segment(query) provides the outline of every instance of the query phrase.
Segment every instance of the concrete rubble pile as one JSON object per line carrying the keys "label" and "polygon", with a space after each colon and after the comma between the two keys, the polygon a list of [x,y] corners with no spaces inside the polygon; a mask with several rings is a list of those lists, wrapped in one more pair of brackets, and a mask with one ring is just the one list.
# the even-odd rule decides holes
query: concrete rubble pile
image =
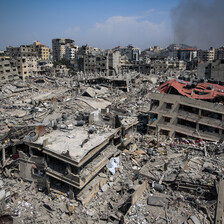
{"label": "concrete rubble pile", "polygon": [[[31,78],[26,82],[15,81],[1,86],[0,109],[1,163],[0,170],[1,174],[0,187],[0,223],[5,220],[9,223],[89,223],[172,223],[195,224],[219,223],[223,216],[224,184],[223,180],[224,164],[224,141],[207,141],[203,139],[184,136],[168,136],[158,132],[158,126],[153,135],[149,135],[150,109],[152,104],[151,93],[158,93],[157,89],[160,84],[179,75],[168,72],[162,76],[131,74],[129,79],[122,76],[105,79],[98,77],[93,77],[81,79],[70,76],[62,77],[46,75]],[[195,74],[186,74],[193,77]]]}

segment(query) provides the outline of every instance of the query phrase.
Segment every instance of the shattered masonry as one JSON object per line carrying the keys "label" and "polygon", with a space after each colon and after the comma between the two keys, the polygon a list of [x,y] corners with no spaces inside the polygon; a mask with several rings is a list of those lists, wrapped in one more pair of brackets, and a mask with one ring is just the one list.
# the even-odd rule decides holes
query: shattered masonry
{"label": "shattered masonry", "polygon": [[[87,77],[81,73],[76,76],[65,75],[61,77],[58,73],[50,74],[34,75],[25,82],[17,80],[1,84],[0,130],[1,136],[1,171],[2,179],[0,183],[0,220],[16,223],[189,223],[222,223],[223,215],[223,176],[224,162],[223,151],[224,111],[222,86],[209,83],[191,82],[169,73],[160,76],[152,75],[144,75],[134,72],[118,74],[114,71],[115,76],[93,75]],[[199,94],[199,90],[206,92],[209,97]]]}

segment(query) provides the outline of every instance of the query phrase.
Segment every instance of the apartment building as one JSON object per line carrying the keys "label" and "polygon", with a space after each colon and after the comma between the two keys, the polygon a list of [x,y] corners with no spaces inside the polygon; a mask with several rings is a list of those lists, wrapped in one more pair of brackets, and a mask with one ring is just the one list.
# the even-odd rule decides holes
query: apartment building
{"label": "apartment building", "polygon": [[37,53],[38,58],[42,59],[43,60],[49,60],[49,48],[39,42],[35,41],[33,44],[33,47],[34,49]]}
{"label": "apartment building", "polygon": [[[75,46],[75,41],[71,39],[59,38],[55,38],[57,39],[52,39],[52,47],[53,57],[53,61],[58,61],[66,57],[66,52],[66,48],[73,48],[70,46]],[[68,57],[68,53],[67,54]],[[68,49],[67,51],[68,52]]]}
{"label": "apartment building", "polygon": [[198,60],[201,61],[205,61],[212,62],[215,58],[215,48],[212,48],[212,47],[208,50],[198,50]]}
{"label": "apartment building", "polygon": [[49,58],[49,48],[39,42],[35,41],[33,44],[29,45],[22,45],[19,47],[13,47],[11,46],[7,47],[7,51],[8,55],[12,58],[27,57],[37,57],[40,59],[44,60],[48,60]]}
{"label": "apartment building", "polygon": [[21,57],[16,60],[16,65],[18,69],[19,76],[24,80],[28,77],[32,75],[35,75],[40,73],[41,72],[41,68],[39,67],[37,58],[35,57]]}
{"label": "apartment building", "polygon": [[17,67],[15,62],[14,62],[9,59],[11,58],[6,56],[4,57],[0,57],[0,82],[4,82],[11,81],[19,79],[19,75]]}
{"label": "apartment building", "polygon": [[178,49],[177,52],[177,56],[179,60],[182,60],[186,62],[191,61],[195,58],[197,57],[197,50],[196,50],[193,48],[185,48],[183,49]]}
{"label": "apartment building", "polygon": [[185,136],[190,136],[194,138],[198,138],[211,141],[219,141],[224,135],[224,105],[220,104],[207,102],[190,98],[183,96],[171,94],[151,93],[151,107],[149,113],[149,122],[148,124],[149,132],[154,133],[158,133],[162,135],[173,136],[171,137],[178,136],[182,137]]}
{"label": "apartment building", "polygon": [[215,59],[224,59],[224,46],[221,47],[216,49],[215,52]]}
{"label": "apartment building", "polygon": [[33,45],[22,45],[19,47],[14,47],[10,46],[6,48],[7,51],[9,56],[12,58],[23,57],[36,57],[38,56],[38,52],[34,49]]}
{"label": "apartment building", "polygon": [[77,45],[67,44],[65,47],[65,59],[68,60],[74,60],[76,59],[76,55],[78,50],[78,46]]}
{"label": "apartment building", "polygon": [[224,59],[219,59],[221,60],[216,60],[212,62],[208,62],[200,63],[199,62],[197,70],[198,72],[198,78],[202,78],[203,79],[219,81],[224,82]]}
{"label": "apartment building", "polygon": [[[117,151],[118,147],[124,147],[128,145],[133,138],[135,129],[134,126],[138,123],[137,118],[125,118],[121,121],[115,116],[103,113],[102,116],[102,122],[108,125],[108,128],[100,128],[97,125],[98,131],[90,132],[84,127],[76,126],[64,132],[59,129],[42,135],[38,137],[36,133],[32,132],[27,136],[24,139],[25,146],[19,152],[19,169],[20,177],[26,180],[36,182],[38,186],[46,187],[49,193],[54,185],[58,185],[63,186],[63,191],[69,192],[69,197],[73,197],[75,193],[79,193],[87,184],[93,180],[96,176],[106,165],[108,161]],[[89,118],[94,120],[95,125],[101,121],[95,121],[101,117],[99,111],[95,111]],[[41,130],[45,130],[43,126]]]}
{"label": "apartment building", "polygon": [[97,54],[86,54],[79,58],[80,63],[79,64],[80,70],[81,70],[86,74],[94,73],[95,74],[100,74],[104,76],[108,76],[117,75],[119,70],[120,70],[121,65],[120,62],[120,52],[116,51],[107,51],[103,53],[98,52]]}
{"label": "apartment building", "polygon": [[131,45],[127,45],[129,46],[122,48],[118,48],[118,52],[119,50],[121,54],[121,56],[126,55],[128,58],[130,63],[131,62],[138,62],[139,60],[139,59],[141,52],[140,48],[135,47]]}

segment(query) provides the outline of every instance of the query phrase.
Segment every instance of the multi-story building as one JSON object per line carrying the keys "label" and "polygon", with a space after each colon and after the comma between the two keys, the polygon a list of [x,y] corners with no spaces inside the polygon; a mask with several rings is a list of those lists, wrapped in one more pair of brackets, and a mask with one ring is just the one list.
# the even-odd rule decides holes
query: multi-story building
{"label": "multi-story building", "polygon": [[86,74],[98,74],[106,76],[117,75],[119,71],[121,66],[120,61],[120,52],[116,51],[107,51],[103,53],[98,52],[98,54],[87,54],[80,56],[78,60],[79,62],[79,69],[85,73]]}
{"label": "multi-story building", "polygon": [[216,49],[215,54],[215,59],[224,59],[224,46],[221,47]]}
{"label": "multi-story building", "polygon": [[126,55],[128,58],[130,63],[131,62],[137,62],[139,61],[139,57],[141,53],[141,52],[140,48],[134,47],[132,45],[128,45],[127,47],[122,48],[118,48],[118,52],[119,50],[121,54],[121,56]]}
{"label": "multi-story building", "polygon": [[119,51],[109,51],[108,53],[109,69],[109,76],[111,76],[119,73],[121,65],[121,56]]}
{"label": "multi-story building", "polygon": [[212,62],[208,62],[200,63],[198,65],[198,77],[201,78],[209,80],[210,79],[217,80],[215,81],[220,81],[224,82],[224,59],[219,59],[221,60],[216,60]]}
{"label": "multi-story building", "polygon": [[68,138],[68,132],[63,132],[59,129],[43,135],[36,138],[35,132],[31,133],[24,138],[25,147],[19,151],[19,169],[20,177],[26,180],[35,182],[40,186],[45,187],[50,192],[56,181],[63,187],[62,191],[68,193],[71,199],[74,195],[74,194],[81,193],[80,190],[83,190],[86,185],[89,184],[106,165],[111,157],[117,152],[118,147],[125,147],[132,141],[134,136],[135,126],[138,122],[136,118],[123,117],[125,118],[120,121],[118,117],[107,113],[99,114],[99,111],[95,111],[91,113],[89,119],[96,124],[102,122],[108,125],[109,128],[101,129],[101,131],[88,132],[85,127],[73,126],[69,130],[69,135],[75,137]]}
{"label": "multi-story building", "polygon": [[10,46],[6,48],[9,56],[12,58],[23,57],[37,57],[38,55],[38,53],[37,52],[33,46],[34,45],[22,45],[19,47],[14,47]]}
{"label": "multi-story building", "polygon": [[214,60],[215,58],[215,48],[212,48],[212,47],[208,50],[198,50],[198,60],[201,61],[208,61],[210,62]]}
{"label": "multi-story building", "polygon": [[48,60],[49,58],[49,48],[42,44],[36,41],[33,44],[29,45],[22,45],[19,47],[10,47],[12,46],[7,47],[7,50],[8,54],[11,58],[28,57],[37,57],[43,60]]}
{"label": "multi-story building", "polygon": [[181,60],[186,61],[184,62],[190,61],[197,57],[197,50],[196,50],[193,48],[185,48],[183,49],[178,49],[177,52],[177,56],[179,60]]}
{"label": "multi-story building", "polygon": [[19,79],[19,75],[18,70],[16,65],[12,60],[11,62],[10,57],[0,57],[0,82],[12,81],[13,80]]}
{"label": "multi-story building", "polygon": [[149,113],[149,121],[148,125],[149,129],[152,133],[170,136],[189,136],[206,140],[213,141],[219,141],[223,137],[224,133],[224,105],[193,99],[178,95],[171,94],[151,93],[151,107]]}
{"label": "multi-story building", "polygon": [[49,60],[49,48],[39,42],[35,41],[33,44],[33,47],[34,49],[37,53],[38,58],[42,59],[43,60]]}
{"label": "multi-story building", "polygon": [[98,48],[87,45],[84,45],[79,48],[77,53],[78,57],[80,57],[84,55],[91,54],[95,55],[96,54],[100,53],[100,50]]}
{"label": "multi-story building", "polygon": [[16,65],[18,69],[19,76],[24,80],[28,77],[32,75],[39,74],[39,73],[41,70],[39,66],[38,67],[38,62],[36,57],[21,57],[16,60]]}
{"label": "multi-story building", "polygon": [[68,48],[70,46],[75,46],[75,41],[71,39],[58,38],[56,39],[52,39],[52,43],[53,59],[54,61],[58,61],[65,58],[66,56],[66,48]]}
{"label": "multi-story building", "polygon": [[65,47],[65,59],[68,60],[74,60],[76,59],[76,55],[78,50],[78,46],[77,45],[67,44]]}

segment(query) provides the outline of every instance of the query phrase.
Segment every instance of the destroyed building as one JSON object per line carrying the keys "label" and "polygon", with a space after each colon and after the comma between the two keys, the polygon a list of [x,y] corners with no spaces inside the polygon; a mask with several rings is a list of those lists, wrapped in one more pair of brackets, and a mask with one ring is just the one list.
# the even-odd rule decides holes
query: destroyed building
{"label": "destroyed building", "polygon": [[[69,189],[73,194],[73,188],[81,190],[88,182],[92,180],[97,173],[107,164],[109,158],[111,158],[116,152],[118,146],[125,146],[128,141],[127,134],[130,138],[133,131],[133,127],[136,123],[136,119],[127,125],[123,126],[124,130],[119,127],[119,120],[114,119],[113,127],[115,128],[101,129],[93,127],[88,130],[78,126],[73,128],[73,124],[67,127],[70,131],[66,132],[59,130],[54,131],[41,137],[36,141],[32,142],[33,138],[32,136],[28,136],[24,143],[29,146],[29,150],[25,152],[19,152],[19,156],[20,160],[19,164],[20,174],[25,180],[34,181],[41,186],[47,187],[49,192],[52,185],[55,180],[59,181],[65,184],[69,192]],[[83,121],[77,121],[77,125],[83,125]],[[105,119],[111,119],[106,114],[105,115]],[[93,112],[92,117],[96,116]]]}
{"label": "destroyed building", "polygon": [[181,96],[170,94],[151,94],[152,103],[150,113],[149,128],[153,129],[155,134],[158,132],[162,135],[165,135],[173,137],[180,136],[190,136],[196,138],[213,141],[212,140],[219,141],[223,137],[224,131],[223,127],[224,115],[224,106],[207,102],[197,100]]}
{"label": "destroyed building", "polygon": [[11,61],[9,57],[3,57],[5,56],[1,57],[0,58],[0,81],[2,82],[6,82],[10,80],[15,80],[19,79],[19,73],[15,62]]}
{"label": "destroyed building", "polygon": [[198,78],[210,80],[213,80],[217,82],[224,82],[224,59],[219,59],[221,60],[216,60],[212,62],[203,63],[199,63],[198,66],[197,70],[198,74]]}
{"label": "destroyed building", "polygon": [[118,74],[120,70],[121,65],[120,60],[120,52],[116,50],[114,50],[108,51],[110,50],[103,52],[98,51],[90,53],[87,52],[81,55],[78,51],[78,58],[77,60],[79,71],[81,71],[85,74],[99,74],[99,76],[114,76]]}
{"label": "destroyed building", "polygon": [[7,54],[12,58],[29,57],[37,57],[43,60],[48,60],[49,58],[49,48],[39,42],[35,41],[33,44],[29,45],[22,45],[18,47],[13,47],[11,46],[7,47]]}
{"label": "destroyed building", "polygon": [[150,110],[150,117],[149,126],[155,133],[158,132],[162,134],[174,137],[175,136],[189,136],[202,139],[219,141],[223,137],[224,131],[223,127],[224,115],[224,108],[223,104],[218,102],[223,102],[224,96],[224,87],[216,84],[202,83],[194,83],[186,81],[173,79],[164,83],[158,88],[162,94],[155,93],[151,94],[151,98],[152,102]]}
{"label": "destroyed building", "polygon": [[[223,187],[222,175],[224,170],[223,157],[224,148],[222,143],[224,114],[222,86],[215,83],[207,83],[197,79],[194,71],[190,72],[175,68],[177,60],[168,61],[170,68],[158,75],[160,71],[159,65],[155,67],[155,75],[128,71],[104,77],[101,73],[79,72],[72,76],[64,65],[53,68],[50,62],[48,72],[42,71],[41,75],[33,74],[25,81],[19,80],[0,84],[1,97],[0,118],[1,161],[0,168],[3,184],[0,183],[0,208],[3,212],[0,216],[0,223],[3,219],[10,218],[16,223],[78,223],[82,224],[91,223],[105,224],[110,223],[153,223],[210,224],[221,219],[223,215],[222,193]],[[83,52],[93,49],[83,47]]]}
{"label": "destroyed building", "polygon": [[[71,39],[59,38],[54,38],[56,39],[52,39],[52,45],[53,57],[53,61],[59,61],[65,58],[73,59],[74,58],[74,54],[77,50],[77,48],[75,46],[75,41]],[[72,50],[73,49],[75,50]]]}

